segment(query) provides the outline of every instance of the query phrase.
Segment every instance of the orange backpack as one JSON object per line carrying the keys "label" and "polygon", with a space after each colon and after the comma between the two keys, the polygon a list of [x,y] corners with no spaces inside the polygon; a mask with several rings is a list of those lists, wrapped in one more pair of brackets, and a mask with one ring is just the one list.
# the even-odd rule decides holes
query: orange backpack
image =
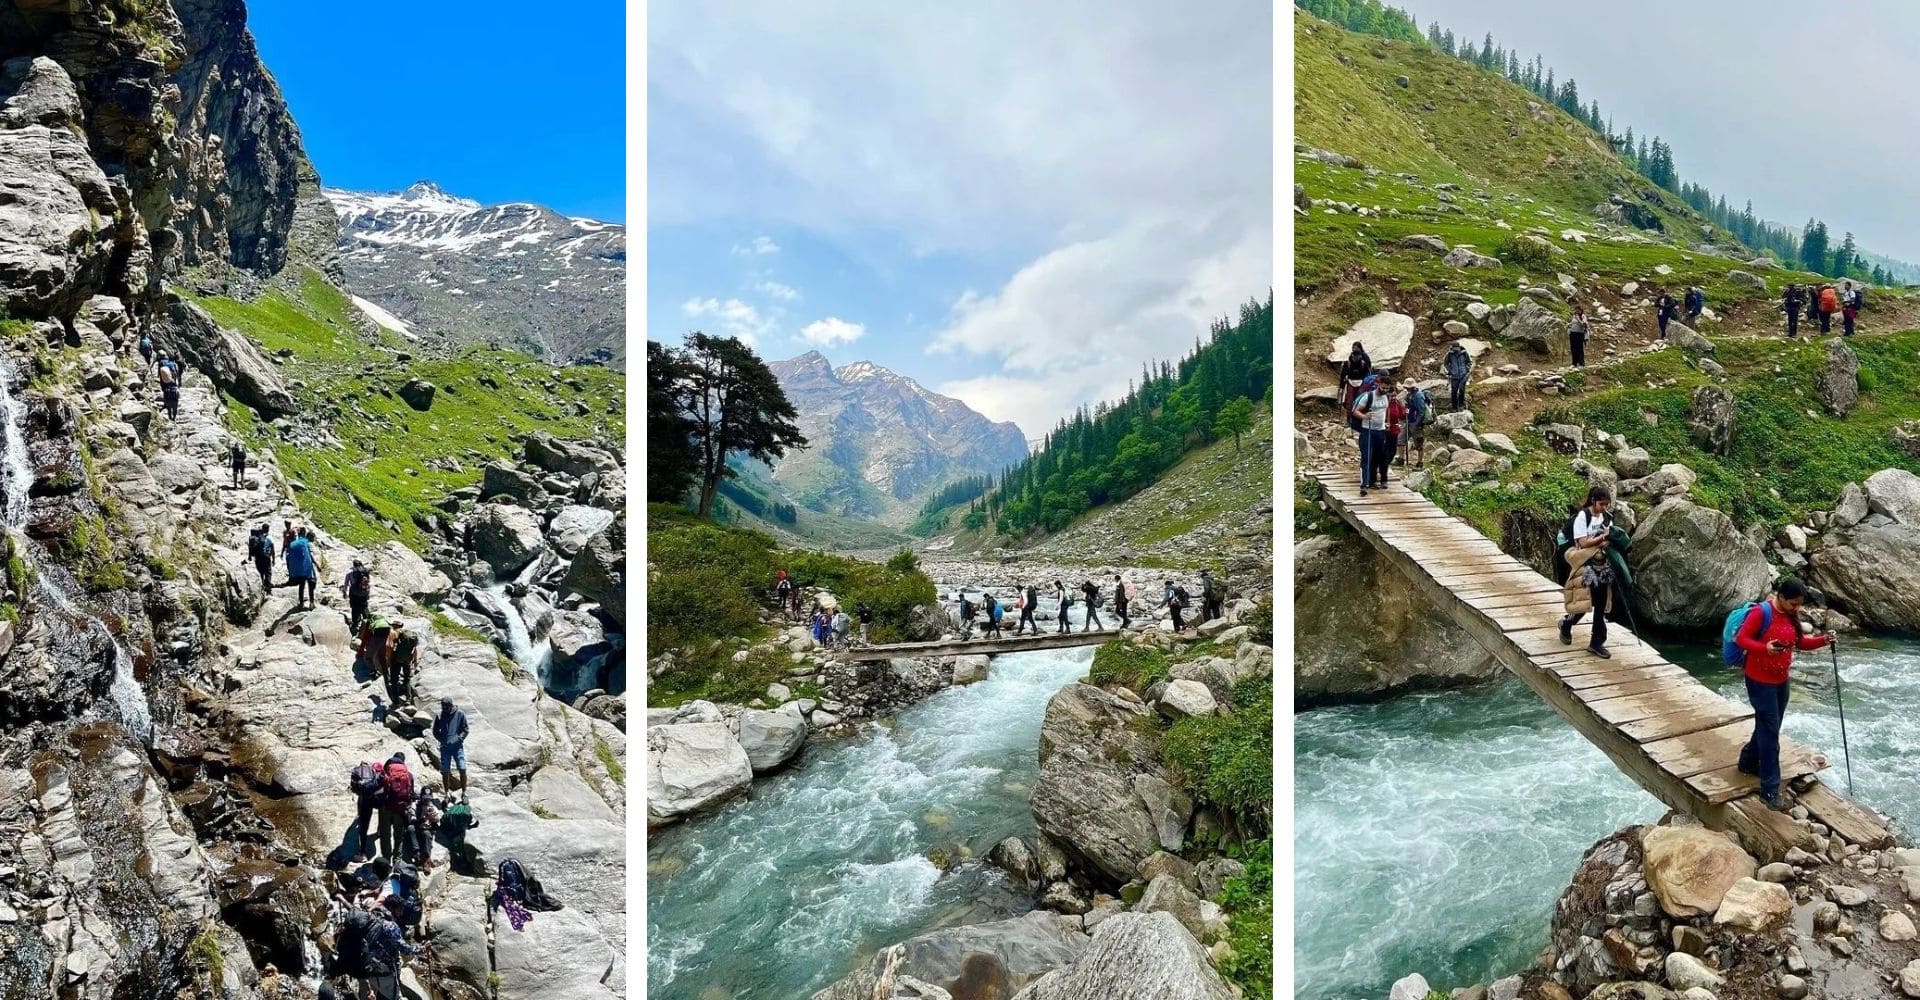
{"label": "orange backpack", "polygon": [[1838,310],[1838,302],[1836,292],[1831,286],[1825,286],[1820,290],[1819,304],[1821,311],[1830,313]]}

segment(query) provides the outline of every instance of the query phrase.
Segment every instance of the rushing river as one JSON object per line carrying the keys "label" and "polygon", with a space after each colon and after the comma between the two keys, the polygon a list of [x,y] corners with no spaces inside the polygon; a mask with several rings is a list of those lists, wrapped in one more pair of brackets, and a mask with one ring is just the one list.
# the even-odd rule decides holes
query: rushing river
{"label": "rushing river", "polygon": [[[942,691],[900,712],[890,729],[871,724],[858,738],[809,746],[800,767],[756,782],[749,796],[708,817],[684,823],[649,838],[648,967],[650,996],[659,1000],[801,1000],[845,973],[870,951],[933,927],[1011,915],[1030,905],[1002,876],[979,862],[996,841],[1033,830],[1027,799],[1037,768],[1038,735],[1046,701],[1059,688],[1086,674],[1092,648],[997,656],[983,682]],[[943,876],[927,856],[937,848],[958,853],[964,847],[974,858]]]}
{"label": "rushing river", "polygon": [[[1553,905],[1588,846],[1624,825],[1656,821],[1666,808],[1626,777],[1518,680],[1510,678],[1481,687],[1301,713],[1295,722],[1296,995],[1305,998],[1385,997],[1392,981],[1416,971],[1443,990],[1487,981],[1525,969],[1544,947]],[[1859,639],[1843,643],[1839,656],[1856,795],[1911,831],[1920,821],[1920,643]],[[1833,765],[1822,779],[1843,790],[1846,781],[1830,653],[1800,654],[1784,732],[1791,738],[1827,751]],[[1738,671],[1719,664],[1717,647],[1688,649],[1663,643],[1661,648],[1722,694],[1745,703]]]}

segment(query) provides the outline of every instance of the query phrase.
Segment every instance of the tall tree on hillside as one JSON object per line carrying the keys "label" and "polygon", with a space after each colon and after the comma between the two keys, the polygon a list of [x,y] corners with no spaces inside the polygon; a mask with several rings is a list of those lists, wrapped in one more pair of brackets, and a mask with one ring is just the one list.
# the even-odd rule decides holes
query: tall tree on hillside
{"label": "tall tree on hillside", "polygon": [[685,499],[697,480],[697,453],[693,441],[693,423],[679,403],[678,391],[683,373],[678,354],[661,344],[650,340],[646,344],[647,416],[647,499],[652,502],[677,503]]}
{"label": "tall tree on hillside", "polygon": [[1485,34],[1480,56],[1480,64],[1483,68],[1492,69],[1499,54],[1495,45],[1493,36],[1490,31]]}
{"label": "tall tree on hillside", "polygon": [[1553,70],[1549,67],[1546,72],[1546,76],[1539,93],[1550,101],[1554,100],[1557,92],[1554,80],[1554,75]]}
{"label": "tall tree on hillside", "polygon": [[1428,30],[1428,37],[1429,43],[1437,49],[1442,49],[1443,37],[1439,21],[1435,20],[1430,23]]}
{"label": "tall tree on hillside", "polygon": [[680,367],[676,395],[690,421],[700,488],[698,514],[709,518],[721,481],[734,475],[726,460],[736,452],[757,460],[773,461],[793,448],[805,448],[807,441],[794,422],[798,414],[767,365],[748,347],[735,337],[714,337],[696,331],[688,335],[685,346],[675,353]]}
{"label": "tall tree on hillside", "polygon": [[1221,437],[1232,436],[1236,453],[1239,449],[1241,435],[1250,430],[1252,425],[1253,405],[1252,401],[1244,396],[1226,402],[1221,406],[1213,428],[1215,435]]}
{"label": "tall tree on hillside", "polygon": [[1455,36],[1452,30],[1448,29],[1444,34],[1443,38],[1442,51],[1451,56],[1456,54],[1456,43]]}
{"label": "tall tree on hillside", "polygon": [[1828,234],[1825,224],[1810,218],[1807,223],[1801,243],[1801,264],[1807,270],[1822,274],[1828,273]]}
{"label": "tall tree on hillside", "polygon": [[1507,57],[1506,75],[1510,82],[1517,84],[1522,83],[1522,70],[1515,51],[1509,50]]}
{"label": "tall tree on hillside", "polygon": [[1833,270],[1834,276],[1847,276],[1863,267],[1863,262],[1858,255],[1854,234],[1849,231],[1844,234],[1843,241],[1839,248],[1834,252]]}

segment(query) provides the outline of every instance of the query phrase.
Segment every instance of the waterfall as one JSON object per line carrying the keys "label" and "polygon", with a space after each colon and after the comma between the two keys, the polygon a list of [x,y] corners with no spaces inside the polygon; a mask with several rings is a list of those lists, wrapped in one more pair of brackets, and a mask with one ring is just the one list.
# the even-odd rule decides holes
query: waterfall
{"label": "waterfall", "polygon": [[552,650],[550,641],[543,637],[537,644],[532,640],[530,632],[518,606],[509,594],[509,588],[514,584],[528,585],[537,577],[541,561],[537,559],[530,562],[513,581],[492,583],[485,591],[493,597],[504,626],[507,652],[518,668],[529,673],[539,681],[543,688],[550,688],[549,671]]}
{"label": "waterfall", "polygon": [[[117,719],[144,744],[151,743],[153,727],[148,699],[133,675],[133,658],[122,640],[111,633],[100,619],[77,605],[68,574],[44,571],[34,574],[38,593],[63,611],[87,622],[90,629],[108,637],[113,651],[112,676],[109,695]],[[29,512],[29,490],[34,479],[25,438],[25,406],[12,390],[19,372],[12,358],[0,352],[0,418],[4,418],[4,456],[0,463],[0,493],[4,493],[4,528],[10,535],[24,528]]]}

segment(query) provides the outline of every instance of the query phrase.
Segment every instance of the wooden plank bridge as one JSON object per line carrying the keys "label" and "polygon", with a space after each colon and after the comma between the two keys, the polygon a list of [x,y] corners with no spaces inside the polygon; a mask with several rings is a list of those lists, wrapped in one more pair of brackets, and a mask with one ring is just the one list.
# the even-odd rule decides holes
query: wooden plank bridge
{"label": "wooden plank bridge", "polygon": [[[1347,472],[1317,476],[1325,503],[1426,596],[1613,761],[1625,773],[1661,801],[1715,829],[1735,831],[1752,853],[1779,857],[1790,846],[1820,849],[1790,817],[1767,808],[1758,798],[1758,780],[1737,770],[1738,753],[1751,733],[1752,710],[1715,693],[1621,625],[1609,623],[1609,660],[1585,652],[1586,625],[1576,627],[1576,645],[1562,645],[1557,629],[1564,608],[1561,588],[1422,496],[1396,484],[1361,495]],[[1822,785],[1813,775],[1828,765],[1823,754],[1782,739],[1782,781],[1817,820],[1850,841],[1868,847],[1885,847],[1892,839],[1883,819]]]}
{"label": "wooden plank bridge", "polygon": [[1096,645],[1125,635],[1118,629],[1110,628],[1089,632],[1085,631],[1063,634],[1029,634],[1017,637],[889,644],[855,647],[844,655],[850,661],[873,661],[897,658],[967,655],[998,655],[1008,653]]}

